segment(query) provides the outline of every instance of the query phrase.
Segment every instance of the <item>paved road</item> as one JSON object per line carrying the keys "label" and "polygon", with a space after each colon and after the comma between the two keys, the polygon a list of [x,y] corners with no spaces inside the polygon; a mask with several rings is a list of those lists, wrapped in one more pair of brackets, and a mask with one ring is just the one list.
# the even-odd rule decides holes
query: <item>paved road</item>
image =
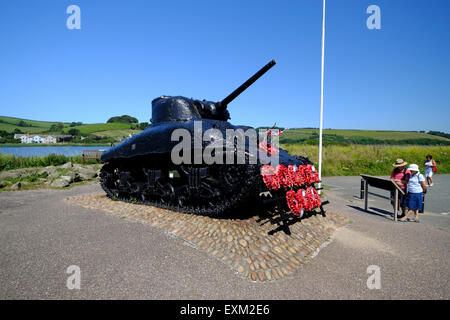
{"label": "paved road", "polygon": [[[327,196],[332,202],[328,209],[344,212],[351,218],[352,224],[340,229],[333,235],[331,243],[326,247],[310,262],[300,267],[292,277],[269,283],[255,283],[240,278],[223,264],[205,253],[190,246],[181,238],[173,236],[155,227],[123,219],[105,212],[78,207],[63,200],[67,196],[101,191],[98,185],[85,185],[66,190],[39,190],[0,193],[0,299],[186,299],[386,299],[409,298],[424,299],[429,298],[450,299],[449,232],[424,223],[393,223],[389,220],[363,213],[349,207],[346,199],[341,198],[337,192],[328,191]],[[81,268],[81,290],[70,290],[66,288],[67,269],[72,264]],[[368,276],[367,267],[371,265],[378,265],[381,270],[381,290],[369,290],[366,284]]]}
{"label": "paved road", "polygon": [[[446,230],[450,232],[450,174],[441,175],[433,176],[434,186],[428,189],[425,200],[425,214],[420,215],[421,222]],[[364,208],[364,200],[360,200],[360,177],[329,177],[324,179],[325,195],[329,189],[333,191],[338,195],[347,201],[348,207],[355,210]],[[393,209],[389,200],[390,192],[380,189],[369,187],[369,197],[368,208],[372,214],[392,220]]]}

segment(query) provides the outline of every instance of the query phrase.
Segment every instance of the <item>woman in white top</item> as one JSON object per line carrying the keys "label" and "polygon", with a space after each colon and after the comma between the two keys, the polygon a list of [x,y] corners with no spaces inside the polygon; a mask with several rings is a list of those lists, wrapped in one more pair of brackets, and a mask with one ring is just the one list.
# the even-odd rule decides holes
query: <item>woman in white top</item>
{"label": "woman in white top", "polygon": [[427,155],[426,158],[426,162],[424,163],[425,167],[425,175],[427,182],[428,186],[433,186],[432,175],[433,177],[433,168],[437,166],[436,165],[435,160],[433,160],[431,155]]}
{"label": "woman in white top", "polygon": [[406,221],[413,212],[415,216],[414,222],[419,222],[419,218],[418,211],[422,209],[423,201],[423,194],[426,193],[427,188],[425,182],[425,178],[419,171],[418,164],[411,164],[408,169],[410,170],[411,174],[407,187],[407,195],[406,199],[409,210],[405,216],[398,221]]}

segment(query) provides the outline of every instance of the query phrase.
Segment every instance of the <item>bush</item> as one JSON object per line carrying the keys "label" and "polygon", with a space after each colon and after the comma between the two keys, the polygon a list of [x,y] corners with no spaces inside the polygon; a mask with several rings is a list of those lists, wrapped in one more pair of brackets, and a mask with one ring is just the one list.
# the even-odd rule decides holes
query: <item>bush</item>
{"label": "bush", "polygon": [[109,119],[108,119],[107,123],[112,123],[116,122],[123,123],[138,123],[138,120],[135,118],[128,115],[121,115],[123,116],[118,116],[112,117]]}
{"label": "bush", "polygon": [[17,126],[24,127],[32,127],[32,124],[29,124],[24,121],[25,120],[20,120],[17,124]]}
{"label": "bush", "polygon": [[55,124],[52,124],[48,131],[49,132],[62,132],[63,128],[64,128],[64,124],[61,122],[59,122]]}
{"label": "bush", "polygon": [[80,130],[78,129],[73,128],[69,130],[68,129],[68,134],[75,136],[79,136],[80,134]]}
{"label": "bush", "polygon": [[[68,162],[77,163],[82,163],[82,156],[70,156],[70,157],[62,155],[51,154],[44,157],[19,157],[11,155],[0,155],[0,171],[5,170],[9,170],[21,168],[40,167],[52,166],[56,166],[61,165]],[[94,159],[90,159],[86,161],[87,164],[94,163],[98,163],[98,161]]]}
{"label": "bush", "polygon": [[450,139],[450,134],[438,131],[429,131],[428,134],[438,136],[444,137]]}
{"label": "bush", "polygon": [[116,141],[114,137],[101,136],[93,135],[89,135],[89,136],[85,138],[82,141],[80,136],[78,136],[72,140],[73,143],[92,144],[103,144],[108,145],[115,142]]}

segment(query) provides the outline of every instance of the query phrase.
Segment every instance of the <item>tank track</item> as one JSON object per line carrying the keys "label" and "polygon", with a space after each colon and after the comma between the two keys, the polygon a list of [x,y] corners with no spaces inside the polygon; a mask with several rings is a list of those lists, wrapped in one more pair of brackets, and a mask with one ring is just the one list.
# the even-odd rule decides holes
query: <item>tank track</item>
{"label": "tank track", "polygon": [[[131,203],[144,204],[174,211],[207,216],[220,216],[226,211],[248,202],[259,195],[264,203],[277,203],[282,210],[291,211],[286,203],[286,190],[270,191],[270,198],[267,197],[267,189],[261,176],[261,164],[251,165],[219,165],[199,166],[173,165],[167,155],[153,155],[149,157],[115,160],[104,165],[100,173],[100,185],[110,199]],[[309,159],[301,156],[295,156],[296,160],[305,165],[312,163]],[[314,183],[305,186],[316,187]],[[323,212],[322,205],[319,209]]]}
{"label": "tank track", "polygon": [[[213,165],[205,167],[187,166],[179,166],[160,168],[153,166],[148,167],[140,165],[146,162],[132,163],[126,159],[104,164],[100,174],[100,183],[109,198],[131,203],[143,204],[180,212],[200,215],[219,216],[224,212],[235,207],[245,199],[250,197],[261,184],[260,165]],[[179,175],[179,177],[170,177],[171,172]],[[168,162],[158,161],[158,163],[170,163]]]}

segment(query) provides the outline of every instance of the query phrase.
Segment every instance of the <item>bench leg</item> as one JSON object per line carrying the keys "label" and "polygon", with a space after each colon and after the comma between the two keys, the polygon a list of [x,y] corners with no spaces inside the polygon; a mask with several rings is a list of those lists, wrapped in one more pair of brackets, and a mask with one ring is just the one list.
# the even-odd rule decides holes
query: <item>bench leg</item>
{"label": "bench leg", "polygon": [[397,209],[398,203],[398,190],[396,187],[395,191],[394,206],[394,221],[397,222],[397,217],[398,207]]}
{"label": "bench leg", "polygon": [[364,192],[365,194],[364,187],[364,183],[365,183],[364,179],[361,179],[360,195],[360,199],[363,199],[364,197]]}
{"label": "bench leg", "polygon": [[368,183],[366,179],[364,189],[365,209],[366,212],[368,209]]}

